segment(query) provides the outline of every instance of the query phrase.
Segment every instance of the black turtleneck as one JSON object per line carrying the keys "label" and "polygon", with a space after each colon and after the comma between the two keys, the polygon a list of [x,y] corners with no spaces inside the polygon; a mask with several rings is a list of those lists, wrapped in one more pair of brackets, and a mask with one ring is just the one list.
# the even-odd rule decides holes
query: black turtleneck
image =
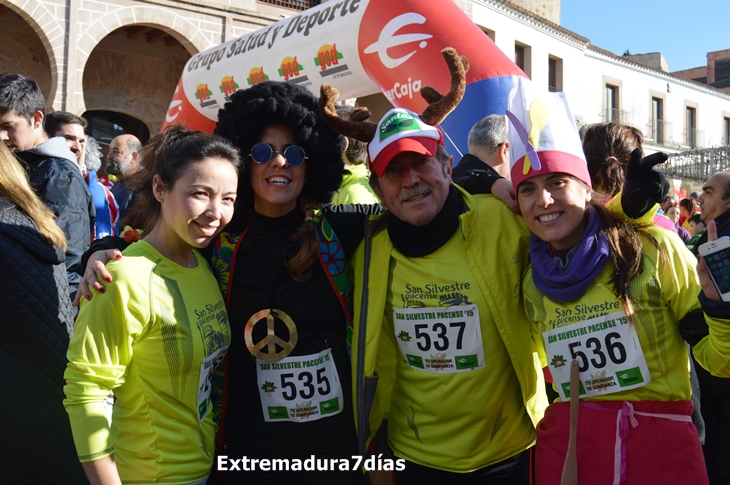
{"label": "black turtleneck", "polygon": [[390,212],[388,222],[388,232],[394,247],[407,257],[421,257],[432,253],[445,244],[457,230],[459,226],[459,216],[465,211],[466,206],[457,189],[451,184],[443,209],[425,226],[415,226],[400,220]]}

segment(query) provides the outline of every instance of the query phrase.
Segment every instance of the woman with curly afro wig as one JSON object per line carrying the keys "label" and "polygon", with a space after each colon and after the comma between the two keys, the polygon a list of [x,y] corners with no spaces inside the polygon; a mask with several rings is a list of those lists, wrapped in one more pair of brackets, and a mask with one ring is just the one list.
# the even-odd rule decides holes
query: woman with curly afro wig
{"label": "woman with curly afro wig", "polygon": [[[306,163],[307,181],[300,195],[300,201],[307,201],[315,206],[330,203],[333,194],[340,186],[344,172],[344,167],[341,154],[345,149],[344,138],[330,129],[319,115],[318,106],[318,99],[307,90],[297,85],[272,81],[266,81],[249,88],[232,94],[231,99],[219,113],[219,120],[215,133],[226,138],[238,146],[244,156],[251,154],[251,148],[261,140],[261,135],[266,127],[276,125],[284,125],[290,128],[297,145],[303,148],[307,157]],[[254,197],[248,177],[251,163],[255,163],[248,159],[247,170],[241,174],[242,187],[238,195],[248,204],[253,202]]]}
{"label": "woman with curly afro wig", "polygon": [[[380,211],[380,206],[333,206],[327,205],[343,180],[345,139],[331,130],[320,116],[317,98],[304,88],[293,84],[267,81],[233,94],[220,113],[216,133],[237,145],[247,164],[240,176],[238,207],[233,221],[220,236],[213,252],[212,265],[226,296],[233,340],[225,368],[225,388],[219,441],[228,456],[305,460],[314,454],[316,459],[346,459],[357,453],[351,395],[351,378],[348,344],[351,334],[350,284],[345,255],[353,252],[363,235],[368,213]],[[246,483],[300,483],[337,484],[360,483],[360,472],[335,471],[263,472],[238,472],[225,466],[218,472],[227,483],[237,483],[245,477]]]}

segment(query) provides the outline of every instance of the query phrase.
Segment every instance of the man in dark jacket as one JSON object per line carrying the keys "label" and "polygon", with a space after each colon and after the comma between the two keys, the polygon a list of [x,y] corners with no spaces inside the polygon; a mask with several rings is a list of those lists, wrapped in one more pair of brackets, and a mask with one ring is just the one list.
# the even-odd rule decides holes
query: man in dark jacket
{"label": "man in dark jacket", "polygon": [[490,115],[475,123],[468,135],[468,145],[469,153],[464,155],[452,172],[452,178],[453,182],[472,193],[492,193],[506,203],[515,212],[517,208],[512,186],[509,182],[510,174],[509,145],[505,117],[501,115]]}
{"label": "man in dark jacket", "polygon": [[476,173],[485,172],[489,174],[497,174],[509,180],[510,176],[509,143],[507,137],[507,129],[504,115],[490,115],[475,123],[468,135],[468,145],[469,153],[465,154],[459,163],[453,170],[452,177],[457,184],[460,178]]}
{"label": "man in dark jacket", "polygon": [[[730,433],[730,379],[715,378],[699,365],[695,365],[700,386],[701,412],[705,422],[706,440],[703,449],[711,485],[725,484],[730,483]],[[701,209],[700,218],[707,226],[711,220],[715,222],[718,237],[730,236],[730,172],[718,172],[708,179],[702,188],[702,192],[698,199]],[[724,317],[730,314],[730,303],[718,302],[714,306],[718,312],[722,312]],[[703,235],[691,250],[697,256],[700,245],[708,241],[709,229]],[[702,334],[696,336],[701,339]]]}
{"label": "man in dark jacket", "polygon": [[0,75],[0,138],[27,166],[31,185],[41,199],[56,214],[56,222],[65,234],[68,246],[65,261],[71,299],[75,297],[80,277],[76,272],[83,253],[90,243],[92,226],[95,215],[92,197],[76,163],[76,156],[68,149],[65,138],[59,137],[49,138],[44,130],[45,100],[37,84],[32,80],[16,74]]}

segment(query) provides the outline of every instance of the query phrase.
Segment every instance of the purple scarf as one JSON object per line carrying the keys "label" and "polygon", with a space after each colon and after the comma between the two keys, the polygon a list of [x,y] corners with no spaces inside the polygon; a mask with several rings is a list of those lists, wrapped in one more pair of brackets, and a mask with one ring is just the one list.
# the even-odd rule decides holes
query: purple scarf
{"label": "purple scarf", "polygon": [[573,301],[585,294],[589,286],[605,267],[610,257],[608,241],[602,232],[598,218],[593,208],[589,208],[589,221],[581,244],[574,249],[565,268],[558,258],[550,257],[550,244],[543,241],[532,233],[530,241],[530,253],[532,264],[533,280],[538,289],[553,301],[561,303]]}

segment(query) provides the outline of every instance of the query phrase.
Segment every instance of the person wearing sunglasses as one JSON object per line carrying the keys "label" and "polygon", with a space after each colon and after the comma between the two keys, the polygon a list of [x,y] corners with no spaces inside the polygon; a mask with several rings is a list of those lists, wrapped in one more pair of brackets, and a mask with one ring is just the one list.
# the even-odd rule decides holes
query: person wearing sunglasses
{"label": "person wearing sunglasses", "polygon": [[[304,88],[286,83],[267,81],[236,93],[220,112],[216,133],[235,143],[248,162],[240,175],[236,213],[227,228],[209,247],[206,254],[219,281],[230,318],[232,339],[223,374],[219,376],[225,390],[216,405],[220,420],[218,472],[227,483],[284,483],[352,484],[361,482],[361,474],[352,457],[357,451],[352,402],[349,345],[352,321],[351,291],[346,254],[351,254],[362,239],[368,216],[383,210],[379,205],[328,205],[343,176],[344,138],[332,131],[320,117],[317,99]],[[320,462],[338,460],[336,470],[318,471],[263,471],[259,468],[245,470],[225,458],[306,460],[313,456]],[[101,279],[113,277],[94,261],[103,261],[114,254],[111,250],[94,254],[85,273],[95,288]],[[123,246],[121,238],[108,238],[95,242],[87,254],[99,249]],[[340,469],[347,459],[349,471]]]}
{"label": "person wearing sunglasses", "polygon": [[[344,139],[329,129],[318,113],[318,99],[300,86],[277,82],[265,82],[234,94],[220,113],[216,133],[235,142],[250,160],[240,181],[243,206],[213,251],[212,262],[219,272],[232,317],[235,352],[229,355],[220,439],[229,457],[308,459],[349,460],[357,451],[352,404],[349,347],[352,321],[351,288],[345,255],[352,253],[362,237],[368,214],[381,211],[380,206],[328,206],[342,180]],[[276,472],[221,470],[226,483],[303,483],[340,484],[359,483],[362,477],[351,465],[349,471]],[[273,334],[278,339],[276,345],[266,340]]]}

